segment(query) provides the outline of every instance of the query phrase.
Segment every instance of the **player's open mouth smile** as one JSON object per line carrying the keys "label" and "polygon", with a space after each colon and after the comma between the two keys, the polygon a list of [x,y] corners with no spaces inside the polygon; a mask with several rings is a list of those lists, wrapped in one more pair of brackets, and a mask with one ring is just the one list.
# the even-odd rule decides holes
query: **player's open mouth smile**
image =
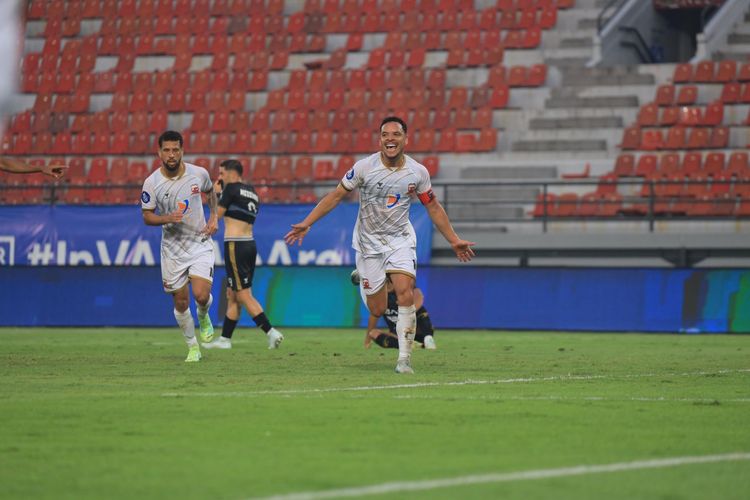
{"label": "player's open mouth smile", "polygon": [[389,143],[385,145],[385,149],[389,151],[393,151],[397,149],[397,144]]}

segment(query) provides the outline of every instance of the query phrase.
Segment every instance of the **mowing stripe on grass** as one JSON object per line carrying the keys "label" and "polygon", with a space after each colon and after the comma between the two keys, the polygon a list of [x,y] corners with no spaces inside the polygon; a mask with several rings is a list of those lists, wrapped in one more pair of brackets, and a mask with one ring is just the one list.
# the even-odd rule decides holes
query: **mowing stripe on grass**
{"label": "mowing stripe on grass", "polygon": [[743,452],[714,455],[673,457],[660,459],[651,459],[596,465],[580,465],[569,467],[521,471],[505,473],[496,473],[430,480],[395,482],[365,486],[277,495],[268,497],[254,497],[263,500],[309,500],[333,498],[355,497],[412,491],[420,491],[468,485],[544,479],[626,471],[663,468],[695,464],[750,460],[750,453]]}
{"label": "mowing stripe on grass", "polygon": [[611,375],[571,375],[515,378],[492,380],[472,380],[441,382],[428,382],[403,384],[344,387],[316,388],[280,390],[246,391],[209,392],[172,392],[162,393],[161,397],[186,397],[190,396],[205,397],[241,397],[263,395],[281,395],[367,391],[437,387],[502,384],[543,382],[552,381],[578,381],[608,379],[620,379],[666,377],[712,376],[725,374],[750,372],[750,369],[721,369],[714,371],[705,371],[674,373],[658,373]]}

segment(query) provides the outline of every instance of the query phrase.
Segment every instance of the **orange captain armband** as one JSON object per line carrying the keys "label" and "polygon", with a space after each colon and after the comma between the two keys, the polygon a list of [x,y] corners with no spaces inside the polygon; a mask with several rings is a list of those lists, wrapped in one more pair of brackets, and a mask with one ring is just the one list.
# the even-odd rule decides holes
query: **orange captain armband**
{"label": "orange captain armband", "polygon": [[431,201],[435,199],[435,195],[432,189],[427,190],[429,191],[423,193],[419,193],[418,196],[419,199],[423,205],[429,204]]}

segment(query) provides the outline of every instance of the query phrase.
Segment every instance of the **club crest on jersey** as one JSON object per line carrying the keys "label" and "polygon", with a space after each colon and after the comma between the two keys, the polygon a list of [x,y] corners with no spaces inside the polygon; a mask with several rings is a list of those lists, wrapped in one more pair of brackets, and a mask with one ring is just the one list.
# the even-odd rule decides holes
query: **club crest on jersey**
{"label": "club crest on jersey", "polygon": [[150,194],[145,191],[143,191],[141,195],[141,201],[144,203],[148,203],[150,200]]}
{"label": "club crest on jersey", "polygon": [[354,167],[347,172],[345,176],[347,180],[349,180],[353,179],[354,175]]}
{"label": "club crest on jersey", "polygon": [[191,194],[198,194],[200,193],[200,189],[198,185],[197,184],[193,184],[192,186],[191,184]]}
{"label": "club crest on jersey", "polygon": [[184,214],[188,211],[189,205],[189,201],[190,200],[186,199],[182,201],[177,202],[178,208],[182,214]]}
{"label": "club crest on jersey", "polygon": [[388,195],[386,206],[388,208],[393,208],[399,201],[402,195],[398,194],[394,194],[396,195],[390,194],[392,195]]}

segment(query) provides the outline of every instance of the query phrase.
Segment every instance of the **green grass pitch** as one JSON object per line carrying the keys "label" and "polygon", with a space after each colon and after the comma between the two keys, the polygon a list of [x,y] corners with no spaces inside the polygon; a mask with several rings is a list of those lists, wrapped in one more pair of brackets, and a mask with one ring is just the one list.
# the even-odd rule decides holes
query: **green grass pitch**
{"label": "green grass pitch", "polygon": [[[747,499],[750,491],[750,336],[730,335],[585,334],[525,332],[437,331],[438,351],[417,350],[413,356],[414,376],[394,374],[396,350],[362,349],[363,330],[287,329],[281,349],[268,352],[264,336],[256,329],[238,329],[232,351],[204,351],[201,363],[185,364],[186,348],[177,327],[168,329],[0,329],[0,416],[0,498],[165,499],[331,498],[335,497],[503,499]],[[711,462],[700,457],[695,464],[686,458],[731,454],[739,455]],[[651,467],[643,464],[674,457],[676,463]]]}

